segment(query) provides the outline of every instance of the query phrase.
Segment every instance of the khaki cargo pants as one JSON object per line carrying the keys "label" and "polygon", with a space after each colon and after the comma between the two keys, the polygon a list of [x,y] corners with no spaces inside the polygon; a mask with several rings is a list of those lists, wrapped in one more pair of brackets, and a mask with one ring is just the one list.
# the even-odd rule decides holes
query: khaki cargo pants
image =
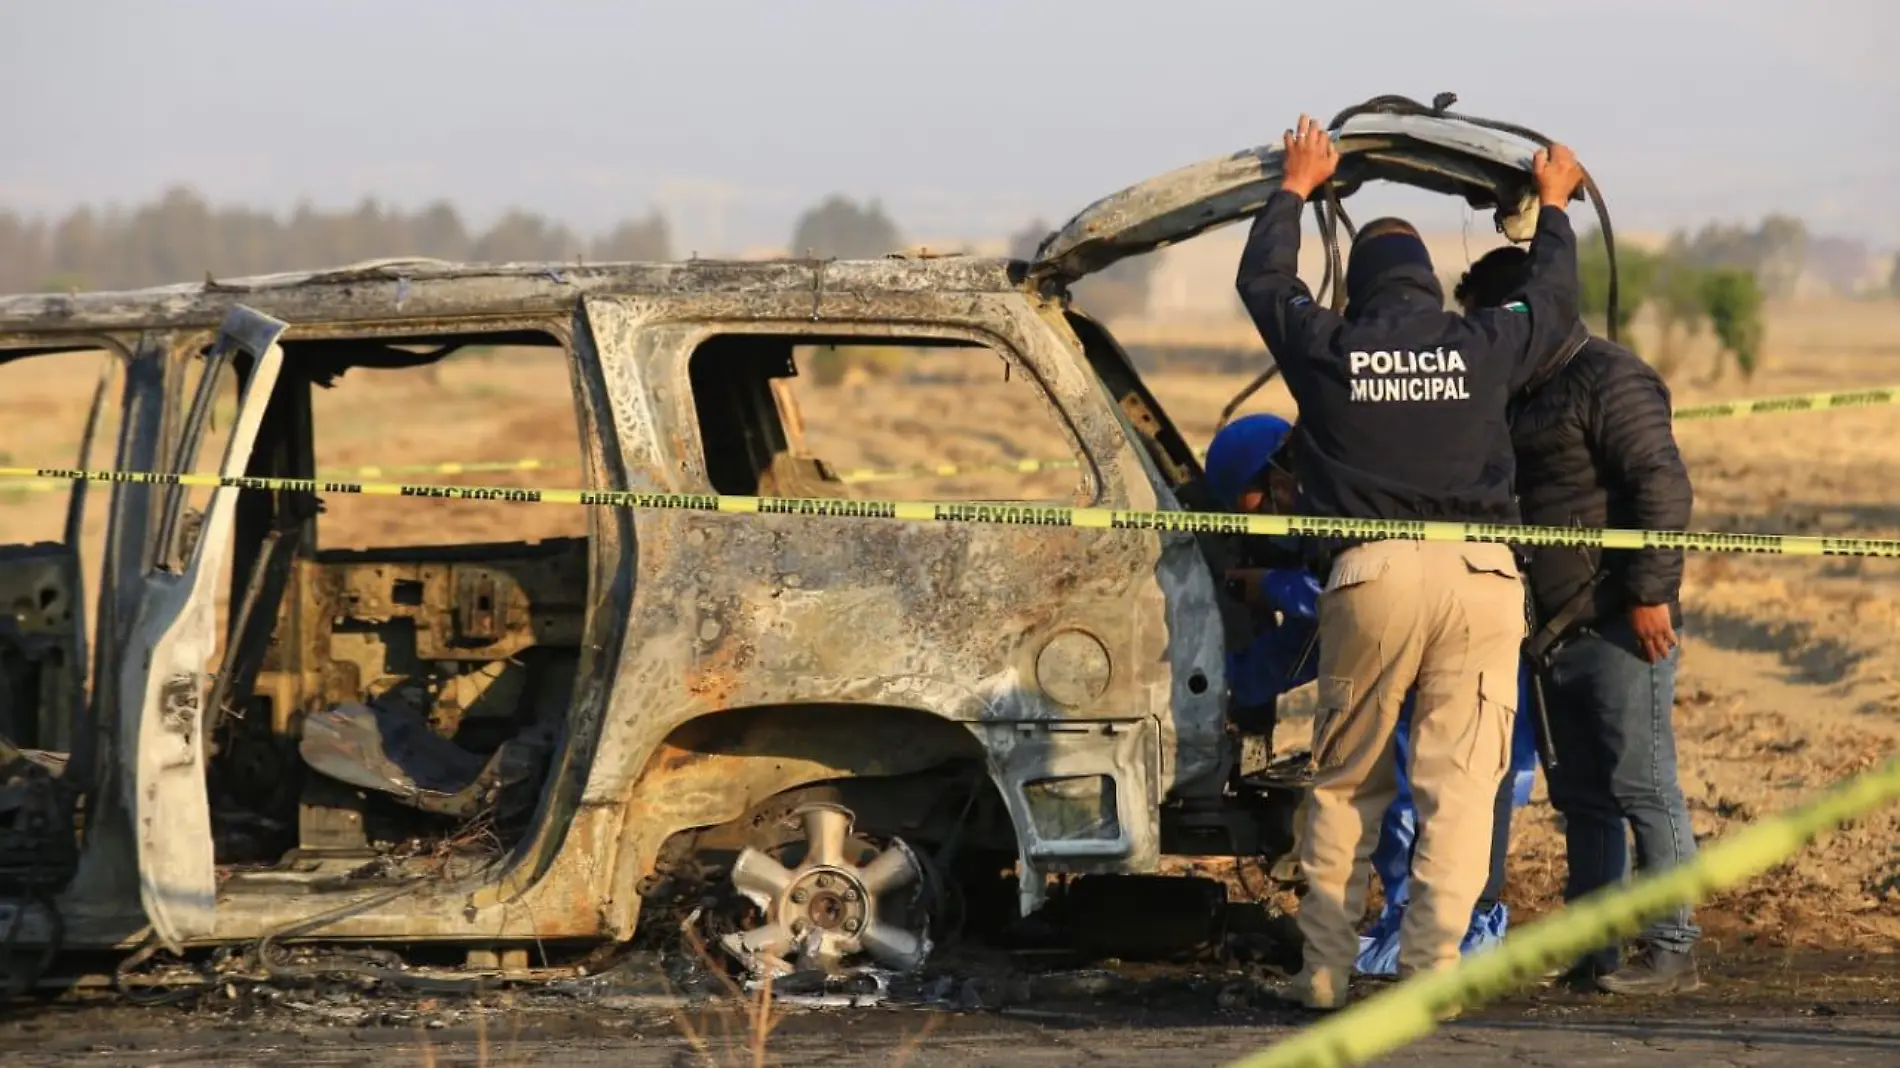
{"label": "khaki cargo pants", "polygon": [[1319,678],[1313,742],[1315,777],[1300,829],[1300,859],[1308,886],[1297,917],[1305,942],[1301,995],[1316,1008],[1342,1005],[1358,948],[1357,925],[1363,914],[1382,815],[1396,795],[1395,731],[1407,692],[1416,689],[1409,777],[1420,826],[1413,862],[1411,898],[1400,931],[1400,976],[1453,965],[1488,874],[1494,800],[1508,766],[1517,702],[1521,643],[1525,636],[1524,595],[1514,556],[1506,545],[1379,541],[1355,547],[1337,557],[1319,602]]}

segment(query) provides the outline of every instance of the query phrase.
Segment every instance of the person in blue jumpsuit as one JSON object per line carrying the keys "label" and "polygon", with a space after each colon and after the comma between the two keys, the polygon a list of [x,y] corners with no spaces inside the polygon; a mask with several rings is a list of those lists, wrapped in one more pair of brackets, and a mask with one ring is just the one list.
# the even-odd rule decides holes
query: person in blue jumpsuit
{"label": "person in blue jumpsuit", "polygon": [[[1241,651],[1229,653],[1227,670],[1236,722],[1244,729],[1270,729],[1279,695],[1314,680],[1317,670],[1318,601],[1322,585],[1305,566],[1288,563],[1298,555],[1282,542],[1282,566],[1243,569],[1228,576],[1240,584],[1238,592],[1259,617],[1274,618]],[[1282,458],[1292,425],[1277,416],[1261,414],[1244,417],[1221,429],[1209,447],[1206,470],[1209,487],[1220,506],[1230,511],[1292,513],[1298,506],[1297,486]],[[1409,896],[1410,869],[1417,824],[1406,773],[1412,696],[1408,695],[1397,736],[1398,794],[1385,813],[1372,862],[1383,886],[1385,905],[1377,922],[1362,936],[1355,971],[1370,976],[1396,975],[1400,925]],[[1494,822],[1491,874],[1460,949],[1468,954],[1503,939],[1508,925],[1508,908],[1501,900],[1512,810],[1528,803],[1537,764],[1534,719],[1530,714],[1528,668],[1520,676],[1520,711],[1514,732],[1511,771],[1500,788]]]}

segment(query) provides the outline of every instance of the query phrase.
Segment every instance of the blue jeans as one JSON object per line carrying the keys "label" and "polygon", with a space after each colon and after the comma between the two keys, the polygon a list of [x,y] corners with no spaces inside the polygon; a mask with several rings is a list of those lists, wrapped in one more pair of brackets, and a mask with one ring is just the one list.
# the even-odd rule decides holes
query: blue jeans
{"label": "blue jeans", "polygon": [[[1638,873],[1658,872],[1692,861],[1697,850],[1678,776],[1672,712],[1679,648],[1654,665],[1639,655],[1633,630],[1625,619],[1577,634],[1558,646],[1544,675],[1556,768],[1547,771],[1549,797],[1565,823],[1568,869],[1565,899],[1571,900],[1624,879],[1629,867],[1627,836],[1633,830]],[[1686,906],[1653,925],[1642,940],[1663,949],[1687,950],[1701,934]],[[1612,949],[1598,954],[1598,964],[1614,966]]]}

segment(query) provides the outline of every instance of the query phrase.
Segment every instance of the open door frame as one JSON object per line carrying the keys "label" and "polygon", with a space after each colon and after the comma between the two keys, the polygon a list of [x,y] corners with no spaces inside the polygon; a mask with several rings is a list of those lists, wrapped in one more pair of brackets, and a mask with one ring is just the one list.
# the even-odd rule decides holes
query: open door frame
{"label": "open door frame", "polygon": [[[195,538],[188,535],[189,486],[173,485],[165,494],[151,571],[144,576],[121,669],[121,755],[130,766],[126,802],[134,820],[142,905],[157,937],[174,950],[215,930],[216,877],[205,767],[204,716],[212,663],[221,638],[216,632],[216,595],[233,536],[238,489],[227,485],[214,489]],[[278,342],[287,324],[240,305],[230,309],[205,357],[207,363],[170,471],[183,474],[194,468],[223,371],[241,355],[248,358],[235,423],[217,474],[228,479],[244,475],[281,368],[282,352]]]}

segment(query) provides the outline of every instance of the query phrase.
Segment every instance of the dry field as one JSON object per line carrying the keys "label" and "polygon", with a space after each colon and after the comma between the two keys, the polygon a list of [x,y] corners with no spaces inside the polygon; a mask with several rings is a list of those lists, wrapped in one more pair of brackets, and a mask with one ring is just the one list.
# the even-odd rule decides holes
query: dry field
{"label": "dry field", "polygon": [[[1900,566],[1877,562],[1698,556],[1688,571],[1689,630],[1677,710],[1683,773],[1698,835],[1717,836],[1880,760],[1900,741]],[[569,486],[578,481],[573,396],[558,354],[513,351],[453,357],[434,380],[417,371],[354,371],[318,400],[319,465],[330,467],[533,459],[566,464],[535,473],[461,476],[487,484]],[[1835,532],[1900,537],[1900,438],[1893,408],[1835,414],[1777,416],[1684,425],[1678,431],[1698,488],[1696,528],[1729,531]],[[811,447],[840,469],[943,463],[980,464],[1049,456],[1058,442],[1029,385],[978,351],[928,355],[906,385],[887,378],[799,390]],[[1715,947],[1887,949],[1900,943],[1900,812],[1890,811],[1834,837],[1741,892],[1724,896],[1702,911]],[[1705,340],[1674,383],[1679,401],[1900,383],[1900,304],[1840,304],[1775,309],[1765,369],[1753,382],[1700,383],[1713,355]],[[330,497],[319,526],[322,545],[411,545],[541,538],[585,532],[585,512],[563,507]],[[97,366],[90,358],[59,355],[0,366],[0,465],[72,464]],[[1541,796],[1516,831],[1511,900],[1522,915],[1550,908],[1563,873],[1561,841]],[[877,496],[1066,499],[1073,473],[900,480],[862,488]],[[1195,446],[1205,445],[1217,411],[1246,377],[1161,373],[1151,383]],[[57,537],[66,494],[0,486],[0,541]],[[1255,407],[1291,413],[1286,394],[1276,386],[1257,398]],[[87,539],[96,560],[100,530],[96,513]],[[413,481],[457,481],[450,475],[412,475]],[[1166,334],[1153,324],[1125,334]],[[1280,744],[1297,744],[1294,722]],[[1244,329],[1222,333],[1246,344]]]}

